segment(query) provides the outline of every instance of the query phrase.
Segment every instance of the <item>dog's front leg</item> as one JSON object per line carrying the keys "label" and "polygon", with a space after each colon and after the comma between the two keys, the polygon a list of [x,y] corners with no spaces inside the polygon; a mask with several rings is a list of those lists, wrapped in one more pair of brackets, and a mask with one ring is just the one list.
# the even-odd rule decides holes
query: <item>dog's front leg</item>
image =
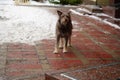
{"label": "dog's front leg", "polygon": [[64,42],[63,53],[69,52],[67,50],[68,41],[68,37],[66,37],[64,38]]}
{"label": "dog's front leg", "polygon": [[68,45],[66,46],[71,47],[71,35],[70,37],[69,35],[68,44]]}
{"label": "dog's front leg", "polygon": [[55,45],[55,49],[53,53],[58,53],[59,42],[60,40],[60,36],[57,36]]}
{"label": "dog's front leg", "polygon": [[63,47],[63,38],[60,38],[59,44],[59,48],[62,49]]}

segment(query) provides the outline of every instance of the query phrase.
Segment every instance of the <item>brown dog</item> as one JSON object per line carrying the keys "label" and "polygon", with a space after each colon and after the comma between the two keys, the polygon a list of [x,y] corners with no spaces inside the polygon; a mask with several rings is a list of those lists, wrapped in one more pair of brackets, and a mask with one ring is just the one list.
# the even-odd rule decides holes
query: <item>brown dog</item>
{"label": "brown dog", "polygon": [[58,53],[58,48],[63,48],[63,53],[69,52],[67,50],[67,46],[71,46],[71,38],[73,26],[72,25],[71,19],[70,12],[66,13],[66,14],[58,10],[57,12],[59,17],[59,18],[56,25],[56,41],[54,53]]}

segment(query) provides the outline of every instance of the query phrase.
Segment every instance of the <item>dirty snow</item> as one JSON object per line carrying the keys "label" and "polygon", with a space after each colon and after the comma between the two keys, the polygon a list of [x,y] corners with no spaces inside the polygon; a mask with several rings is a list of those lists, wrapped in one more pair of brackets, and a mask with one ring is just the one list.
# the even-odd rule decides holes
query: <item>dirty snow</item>
{"label": "dirty snow", "polygon": [[0,5],[0,43],[10,42],[14,42],[29,43],[33,44],[34,42],[35,41],[43,39],[53,38],[55,33],[55,25],[57,20],[57,16],[54,15],[49,11],[45,9],[34,7],[25,7],[21,6],[7,5]]}
{"label": "dirty snow", "polygon": [[[78,11],[71,9],[70,10],[71,12],[80,16],[86,16],[100,21],[105,23],[106,24],[111,25],[109,26],[113,27],[117,29],[120,29],[120,26],[117,25],[110,22],[106,20],[102,20],[101,18],[97,17],[98,16],[102,15],[108,16],[111,17],[109,15],[101,13],[95,13],[92,15],[82,15],[84,14],[79,11],[78,13]],[[83,8],[79,9],[81,8],[76,9],[78,10],[78,9],[82,11],[86,11],[86,13],[90,13],[85,9],[81,9]],[[120,19],[115,19],[118,20]],[[96,16],[94,15],[98,15]],[[114,19],[114,18],[113,17],[113,19]]]}
{"label": "dirty snow", "polygon": [[103,9],[99,7],[100,6],[92,5],[85,5],[83,6],[88,7],[92,9]]}

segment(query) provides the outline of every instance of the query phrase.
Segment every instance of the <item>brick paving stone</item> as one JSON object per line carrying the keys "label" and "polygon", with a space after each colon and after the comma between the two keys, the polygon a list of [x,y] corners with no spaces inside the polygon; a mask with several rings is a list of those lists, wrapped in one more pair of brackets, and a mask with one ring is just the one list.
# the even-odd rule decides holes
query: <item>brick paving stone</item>
{"label": "brick paving stone", "polygon": [[105,46],[112,50],[120,50],[120,45],[116,43],[117,44],[105,44]]}
{"label": "brick paving stone", "polygon": [[31,63],[26,64],[18,63],[13,63],[15,64],[11,64],[7,65],[7,68],[10,69],[17,69],[15,70],[20,69],[41,69],[41,65],[39,64],[29,64]]}
{"label": "brick paving stone", "polygon": [[7,57],[12,58],[22,58],[22,54],[23,52],[18,51],[12,52],[14,51],[9,51]]}
{"label": "brick paving stone", "polygon": [[22,46],[22,51],[35,51],[35,46],[26,44],[22,44],[21,48]]}
{"label": "brick paving stone", "polygon": [[116,55],[117,53],[120,57],[120,51],[114,51]]}
{"label": "brick paving stone", "polygon": [[66,60],[66,64],[71,68],[72,68],[83,65],[83,63],[79,60]]}
{"label": "brick paving stone", "polygon": [[53,69],[57,70],[64,69],[68,68],[68,66],[65,62],[65,60],[56,60],[52,59],[54,60],[48,60],[49,63]]}
{"label": "brick paving stone", "polygon": [[26,76],[32,74],[41,73],[42,71],[42,67],[40,63],[39,65],[39,61],[38,56],[35,50],[35,47],[27,44],[17,43],[19,44],[10,44],[8,45],[7,60],[6,69],[6,73],[4,73],[8,76],[8,80],[10,79],[11,80],[17,78],[15,77],[19,77]]}
{"label": "brick paving stone", "polygon": [[22,47],[21,48],[22,45],[18,43],[13,43],[15,44],[9,43],[8,46],[8,51],[21,51]]}
{"label": "brick paving stone", "polygon": [[69,52],[65,54],[64,53],[60,54],[64,57],[63,58],[73,59],[71,58],[75,58],[74,59],[78,58],[74,53],[69,50],[71,52]]}
{"label": "brick paving stone", "polygon": [[6,75],[12,77],[21,76],[25,75],[25,72],[21,71],[14,71],[10,72],[6,72]]}
{"label": "brick paving stone", "polygon": [[51,52],[46,52],[45,54],[49,60],[49,58],[62,58],[62,55],[60,54],[54,54],[52,50]]}
{"label": "brick paving stone", "polygon": [[88,50],[97,50],[102,51],[102,49],[99,45],[93,44],[95,45],[87,45]]}
{"label": "brick paving stone", "polygon": [[82,52],[85,56],[87,58],[111,58],[113,57],[109,54],[103,51],[104,52],[98,51],[82,51]]}
{"label": "brick paving stone", "polygon": [[[75,58],[76,56],[73,53],[71,53],[71,51],[69,50],[70,53],[64,54],[60,52],[61,54],[53,54],[53,49],[54,47],[52,47],[52,49],[45,49],[44,52],[47,57],[47,58],[62,58],[62,57],[68,57],[68,58],[71,57],[71,58],[74,57]],[[47,46],[53,46],[53,43],[51,43],[52,41],[47,41],[46,39],[44,42],[46,41],[46,43],[43,43],[45,46],[44,47],[47,47]],[[46,43],[48,43],[46,44]],[[49,43],[50,43],[50,44]]]}

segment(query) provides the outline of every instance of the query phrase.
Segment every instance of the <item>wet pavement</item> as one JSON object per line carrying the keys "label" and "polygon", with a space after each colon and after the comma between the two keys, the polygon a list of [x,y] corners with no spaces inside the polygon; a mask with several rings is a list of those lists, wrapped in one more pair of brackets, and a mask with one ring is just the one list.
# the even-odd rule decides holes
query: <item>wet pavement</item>
{"label": "wet pavement", "polygon": [[[62,49],[59,54],[53,54],[55,39],[46,39],[38,41],[35,41],[35,45],[31,45],[23,43],[4,43],[0,45],[0,80],[43,80],[45,79],[44,74],[46,73],[60,80],[116,80],[120,78],[120,29],[117,29],[111,26],[100,21],[95,20],[91,18],[83,16],[79,16],[75,14],[72,14],[72,20],[75,22],[72,37],[72,47],[69,47],[69,52],[67,53],[62,53]],[[67,11],[63,8],[61,10]],[[53,13],[54,15],[54,10]],[[72,78],[74,79],[69,79]]]}

